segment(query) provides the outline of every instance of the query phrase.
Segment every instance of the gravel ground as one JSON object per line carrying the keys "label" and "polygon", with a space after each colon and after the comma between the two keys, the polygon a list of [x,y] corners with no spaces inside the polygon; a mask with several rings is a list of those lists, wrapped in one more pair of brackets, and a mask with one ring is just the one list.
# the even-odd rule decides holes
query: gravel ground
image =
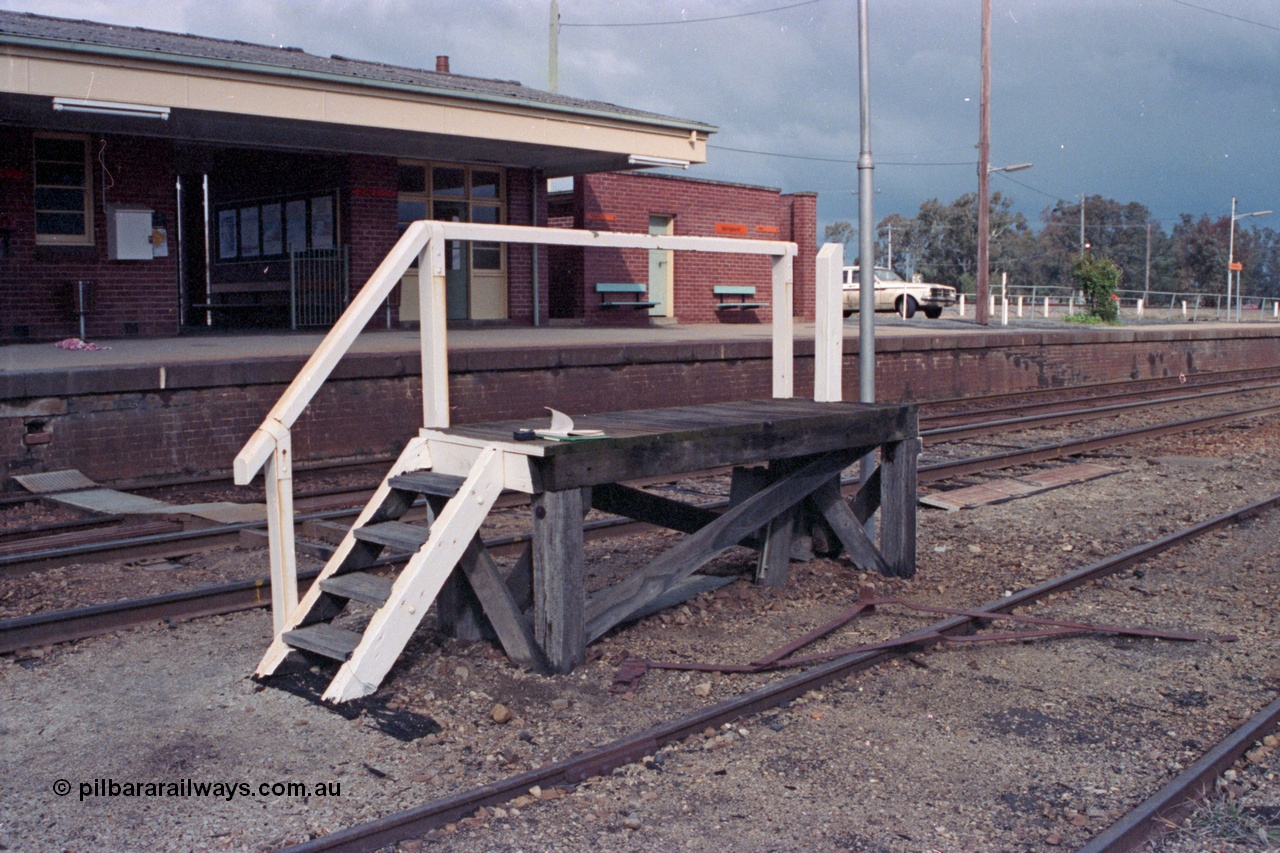
{"label": "gravel ground", "polygon": [[[571,675],[544,679],[522,673],[486,644],[462,644],[422,630],[379,694],[389,707],[435,720],[440,731],[406,742],[385,734],[371,712],[352,719],[247,679],[267,642],[270,617],[259,612],[139,629],[0,660],[0,732],[6,743],[0,812],[0,845],[9,850],[264,850],[312,837],[564,758],[783,676],[649,672],[631,694],[608,692],[617,662],[626,653],[658,660],[748,661],[820,624],[856,600],[859,586],[931,605],[977,605],[1280,490],[1280,424],[1260,421],[1107,452],[1116,476],[960,513],[920,510],[918,575],[907,581],[861,576],[840,560],[794,564],[788,588],[773,592],[738,582],[617,632],[592,648],[592,660]],[[1074,849],[1138,803],[1275,696],[1280,684],[1277,612],[1280,518],[1271,513],[1181,547],[1126,573],[1053,598],[1030,611],[1038,615],[1238,636],[1238,643],[1177,643],[1107,636],[945,647],[837,682],[776,709],[665,747],[648,760],[571,788],[539,791],[397,847],[401,850],[693,850],[1026,851]],[[1273,739],[1221,781],[1222,804],[1158,850],[1267,850],[1261,835],[1277,827],[1279,760]],[[602,584],[670,544],[672,536],[656,534],[589,544],[592,584]],[[816,651],[894,636],[936,619],[885,606],[815,647]],[[201,796],[98,796],[93,783],[230,783],[231,788]],[[272,783],[325,783],[326,796],[275,795]],[[751,552],[734,550],[716,564],[725,573],[749,568]],[[243,552],[240,558],[265,566],[261,552]]]}

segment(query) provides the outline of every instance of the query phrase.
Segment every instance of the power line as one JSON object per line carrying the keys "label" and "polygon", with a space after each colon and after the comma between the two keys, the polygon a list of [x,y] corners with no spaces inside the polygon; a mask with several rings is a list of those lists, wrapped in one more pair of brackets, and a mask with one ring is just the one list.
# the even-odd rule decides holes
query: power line
{"label": "power line", "polygon": [[[836,163],[857,164],[858,160],[854,158],[838,158],[809,155],[788,154],[708,144],[706,148],[718,150],[790,159]],[[974,166],[976,161],[935,162],[891,161],[877,160],[875,165],[880,166]]]}
{"label": "power line", "polygon": [[624,27],[646,27],[676,25],[718,21],[741,18],[787,10],[819,3],[822,0],[804,0],[792,4],[748,12],[703,18],[674,20],[653,22],[609,23],[559,23],[562,28],[572,27],[587,28]]}
{"label": "power line", "polygon": [[1170,0],[1171,2],[1201,11],[1227,18],[1232,20],[1275,31],[1280,31],[1280,26],[1272,25],[1236,16],[1217,10],[1187,2],[1187,0]]}
{"label": "power line", "polygon": [[1013,178],[1004,172],[996,172],[1004,179],[1034,192],[1057,201],[1063,201],[1067,200],[1063,196],[1055,195],[1051,193],[1037,188],[1017,179]]}

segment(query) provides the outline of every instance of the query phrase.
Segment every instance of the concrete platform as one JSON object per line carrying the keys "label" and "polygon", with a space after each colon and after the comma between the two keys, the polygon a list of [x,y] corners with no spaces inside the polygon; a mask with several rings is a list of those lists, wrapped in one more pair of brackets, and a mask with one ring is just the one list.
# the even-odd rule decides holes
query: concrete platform
{"label": "concrete platform", "polygon": [[[62,350],[49,343],[0,346],[0,445],[4,450],[6,484],[11,475],[75,468],[104,483],[228,469],[236,452],[321,340],[321,334],[192,334],[174,338],[101,340],[102,350]],[[633,327],[519,327],[452,330],[449,338],[451,419],[457,424],[527,418],[541,425],[548,405],[572,414],[762,398],[770,395],[771,326],[734,324]],[[1145,322],[1101,329],[1032,317],[984,327],[953,315],[937,320],[877,315],[877,401],[899,403],[1138,378],[1176,378],[1182,373],[1280,364],[1280,323]],[[294,430],[299,461],[395,453],[421,424],[421,383],[417,332],[374,331],[363,334]],[[812,387],[812,325],[796,327],[795,394],[808,397]],[[845,323],[844,387],[846,399],[855,399],[858,386],[858,322],[856,316]]]}
{"label": "concrete platform", "polygon": [[[324,333],[262,332],[200,332],[165,338],[118,338],[96,341],[102,350],[61,350],[50,342],[0,344],[0,400],[60,392],[58,374],[78,374],[88,370],[148,368],[192,368],[199,365],[238,364],[249,361],[302,364],[324,337]],[[467,362],[471,352],[507,353],[516,361],[527,351],[607,350],[668,345],[738,345],[749,343],[767,346],[773,330],[770,324],[656,324],[651,327],[565,327],[561,325],[449,330],[449,351],[452,361]],[[1184,321],[1127,321],[1123,327],[1087,327],[1054,319],[1030,318],[1014,319],[1004,328],[996,320],[982,328],[971,319],[949,315],[937,320],[876,315],[877,352],[903,347],[890,342],[900,339],[985,337],[993,347],[1033,334],[1065,334],[1081,341],[1103,342],[1150,336],[1245,337],[1280,335],[1280,324],[1257,320],[1252,323],[1188,323]],[[420,337],[415,330],[376,330],[361,335],[347,359],[365,360],[371,357],[416,357]],[[858,317],[845,320],[845,353],[855,355],[858,347]],[[796,323],[795,339],[802,346],[813,341],[813,324]],[[155,385],[147,381],[140,388],[152,389]],[[29,376],[29,384],[16,378]]]}

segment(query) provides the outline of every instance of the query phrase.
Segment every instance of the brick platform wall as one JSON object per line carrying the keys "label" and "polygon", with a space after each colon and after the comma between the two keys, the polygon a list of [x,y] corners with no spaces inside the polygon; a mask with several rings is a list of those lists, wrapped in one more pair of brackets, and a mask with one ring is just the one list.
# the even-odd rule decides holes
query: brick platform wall
{"label": "brick platform wall", "polygon": [[[90,246],[37,246],[35,242],[32,133],[24,129],[0,129],[0,210],[10,228],[8,255],[0,259],[0,341],[24,339],[49,340],[80,335],[78,315],[73,312],[69,296],[71,283],[80,279],[96,282],[91,312],[86,317],[86,336],[90,339],[135,335],[153,336],[178,332],[176,174],[171,167],[173,152],[169,141],[97,134],[88,138],[93,181],[94,244]],[[163,214],[168,232],[169,256],[143,261],[108,261],[107,256],[107,222],[103,196],[108,204],[146,207]]]}
{"label": "brick platform wall", "polygon": [[[12,489],[11,475],[76,467],[103,483],[230,469],[234,456],[299,369],[301,360],[169,366],[165,391],[157,390],[157,371],[153,366],[40,376],[0,375],[0,443],[6,463],[3,489]],[[1280,337],[1262,329],[1236,332],[1217,330],[1035,333],[880,339],[877,358],[877,389],[881,402],[911,402],[1133,379],[1167,378],[1175,384],[1179,374],[1280,365]],[[548,405],[572,414],[769,397],[772,371],[767,341],[508,351],[457,351],[451,355],[450,395],[455,424],[528,417],[530,424],[544,424]],[[323,387],[293,431],[298,462],[397,453],[421,423],[421,384],[416,354],[355,357],[344,363],[337,378]],[[812,342],[797,341],[796,394],[807,397],[813,384]],[[858,377],[857,349],[847,345],[844,366],[845,398],[856,399]]]}

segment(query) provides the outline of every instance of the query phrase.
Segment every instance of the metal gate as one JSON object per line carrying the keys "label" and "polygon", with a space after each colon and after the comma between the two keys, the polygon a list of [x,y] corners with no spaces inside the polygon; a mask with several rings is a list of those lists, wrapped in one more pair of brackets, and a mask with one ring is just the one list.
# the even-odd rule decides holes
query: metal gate
{"label": "metal gate", "polygon": [[347,252],[346,247],[295,250],[291,254],[291,325],[293,329],[332,326],[346,308],[349,294]]}

